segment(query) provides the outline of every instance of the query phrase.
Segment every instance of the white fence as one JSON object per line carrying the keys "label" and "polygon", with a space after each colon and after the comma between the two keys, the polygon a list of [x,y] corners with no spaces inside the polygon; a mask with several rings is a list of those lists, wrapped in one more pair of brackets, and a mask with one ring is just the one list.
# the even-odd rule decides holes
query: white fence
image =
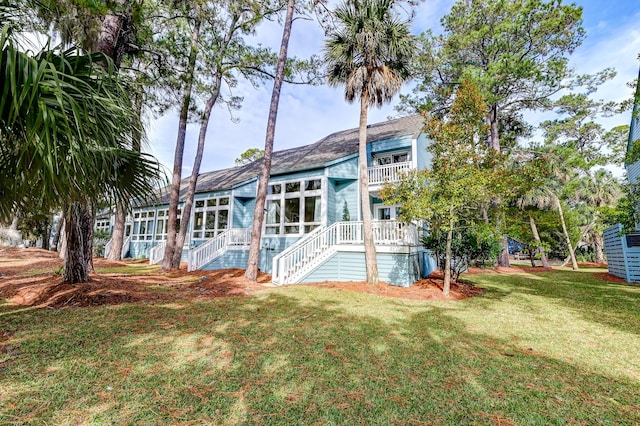
{"label": "white fence", "polygon": [[403,175],[413,169],[413,164],[411,161],[405,162],[374,166],[368,168],[369,185],[378,185],[386,183],[391,183],[400,181]]}
{"label": "white fence", "polygon": [[166,241],[161,241],[149,250],[149,264],[152,265],[160,263],[163,259],[166,246]]}
{"label": "white fence", "polygon": [[229,229],[218,235],[214,238],[199,246],[189,251],[188,262],[188,271],[192,271],[197,270],[225,252],[230,247],[237,247],[249,245],[251,238],[251,228],[241,229],[236,228]]}
{"label": "white fence", "polygon": [[[294,283],[335,252],[338,245],[363,245],[363,222],[359,221],[352,222],[337,222],[328,227],[322,227],[318,228],[278,255],[274,257],[272,268],[272,282],[279,284]],[[373,221],[372,225],[375,243],[385,245],[404,245],[417,246],[419,241],[417,229],[414,225],[394,220],[389,221]]]}

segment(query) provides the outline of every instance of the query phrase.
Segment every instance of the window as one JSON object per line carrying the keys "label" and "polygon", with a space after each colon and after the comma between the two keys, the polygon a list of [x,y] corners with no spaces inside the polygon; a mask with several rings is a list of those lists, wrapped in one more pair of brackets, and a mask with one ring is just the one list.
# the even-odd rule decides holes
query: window
{"label": "window", "polygon": [[318,227],[322,221],[322,179],[304,179],[269,186],[269,193],[267,199],[265,216],[265,235],[271,235],[290,234],[290,235],[307,233]]}
{"label": "window", "polygon": [[[157,223],[156,227],[155,240],[159,241],[167,239],[168,225],[168,209],[164,210],[159,210],[157,213]],[[180,230],[179,229],[180,220],[182,212],[180,208],[177,212],[177,226],[176,230]]]}
{"label": "window", "polygon": [[110,232],[111,230],[111,223],[109,219],[108,219],[102,218],[104,219],[100,219],[96,220],[95,226],[95,230],[97,231],[101,231]]}
{"label": "window", "polygon": [[397,153],[373,154],[374,160],[374,165],[386,165],[390,164],[401,163],[410,161],[410,157],[409,152],[395,152]]}
{"label": "window", "polygon": [[154,232],[155,219],[154,221],[155,211],[140,211],[134,212],[133,229],[131,237],[132,241],[141,241],[152,240]]}
{"label": "window", "polygon": [[375,213],[374,218],[377,220],[394,220],[398,219],[400,215],[401,207],[398,205],[387,206],[379,204],[375,204],[374,207],[374,211]]}
{"label": "window", "polygon": [[197,200],[195,203],[195,209],[192,235],[194,239],[212,238],[221,233],[228,228],[229,206],[229,197],[216,197],[203,200]]}

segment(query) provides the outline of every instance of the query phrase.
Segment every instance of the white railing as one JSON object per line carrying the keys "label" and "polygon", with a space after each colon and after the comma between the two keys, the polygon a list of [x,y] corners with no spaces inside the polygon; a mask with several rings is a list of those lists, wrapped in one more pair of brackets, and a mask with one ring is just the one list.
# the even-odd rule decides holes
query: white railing
{"label": "white railing", "polygon": [[[102,257],[106,258],[108,256],[112,246],[112,239],[109,239],[107,243],[105,244],[104,249],[104,256]],[[131,240],[131,236],[127,236],[123,242],[122,246],[122,250],[121,254],[124,255],[125,253],[125,248],[128,248]]]}
{"label": "white railing", "polygon": [[129,250],[131,240],[131,236],[127,236],[124,241],[122,247],[121,255],[125,255]]}
{"label": "white railing", "polygon": [[[320,227],[315,230],[278,255],[274,257],[272,268],[272,281],[277,284],[285,284],[294,283],[335,252],[338,245],[363,245],[363,222],[359,221],[355,222],[337,222],[328,227]],[[394,220],[388,221],[372,221],[374,242],[381,245],[418,245],[419,238],[417,229],[414,225]]]}
{"label": "white railing", "polygon": [[152,265],[160,263],[163,259],[166,246],[166,241],[161,241],[151,248],[149,252],[149,264]]}
{"label": "white railing", "polygon": [[403,175],[414,168],[412,161],[404,162],[373,166],[368,168],[369,185],[378,185],[386,183],[391,183],[400,181]]}
{"label": "white railing", "polygon": [[317,228],[290,247],[274,257],[272,265],[272,282],[279,284],[287,284],[292,283],[321,261],[328,257],[335,251],[335,247],[337,243],[338,223],[335,223],[328,227],[321,226]]}
{"label": "white railing", "polygon": [[229,229],[218,235],[214,238],[195,248],[189,251],[188,262],[188,271],[192,271],[197,270],[225,252],[231,246],[237,247],[249,245],[251,238],[251,228],[245,229]]}
{"label": "white railing", "polygon": [[103,257],[106,258],[107,258],[111,249],[112,243],[112,239],[109,239],[105,245],[104,248],[104,253]]}

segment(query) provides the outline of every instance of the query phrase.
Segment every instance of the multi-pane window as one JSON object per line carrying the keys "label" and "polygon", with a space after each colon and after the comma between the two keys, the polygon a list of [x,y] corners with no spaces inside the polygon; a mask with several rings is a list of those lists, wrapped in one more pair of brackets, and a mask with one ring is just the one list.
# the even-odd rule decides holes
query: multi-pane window
{"label": "multi-pane window", "polygon": [[[168,228],[168,209],[163,210],[159,210],[157,213],[157,222],[156,229],[155,240],[166,240],[167,236]],[[182,211],[178,208],[177,215],[177,219],[176,230],[179,230]]]}
{"label": "multi-pane window", "polygon": [[410,157],[409,152],[395,152],[397,153],[374,154],[374,165],[383,165],[399,163],[410,161]]}
{"label": "multi-pane window", "polygon": [[227,229],[229,225],[229,197],[216,197],[207,199],[195,201],[193,229],[192,234],[194,239],[212,238]]}
{"label": "multi-pane window", "polygon": [[101,231],[110,232],[111,230],[111,223],[109,219],[98,219],[96,220],[95,229],[97,231]]}
{"label": "multi-pane window", "polygon": [[400,215],[400,211],[401,207],[399,205],[393,206],[384,206],[379,205],[375,206],[376,212],[375,219],[380,220],[391,220],[398,219]]}
{"label": "multi-pane window", "polygon": [[266,207],[265,230],[265,235],[295,234],[308,233],[320,225],[322,218],[321,198],[322,188],[322,179],[308,179],[269,185]]}
{"label": "multi-pane window", "polygon": [[133,241],[152,240],[154,232],[155,212],[154,211],[135,211],[133,217],[133,228],[131,237]]}

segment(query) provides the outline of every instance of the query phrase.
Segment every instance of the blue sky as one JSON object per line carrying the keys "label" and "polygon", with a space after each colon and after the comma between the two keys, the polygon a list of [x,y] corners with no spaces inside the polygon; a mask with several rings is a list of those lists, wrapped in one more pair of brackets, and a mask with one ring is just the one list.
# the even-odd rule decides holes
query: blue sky
{"label": "blue sky", "polygon": [[[640,45],[640,0],[577,0],[577,4],[583,6],[583,17],[587,38],[571,57],[571,63],[578,73],[593,73],[607,67],[616,68],[618,75],[599,89],[595,96],[602,99],[619,101],[630,96],[632,91],[626,84],[638,76]],[[323,86],[314,87],[285,84],[281,95],[276,132],[275,151],[312,143],[333,132],[358,126],[359,104],[347,104],[340,89]],[[238,122],[233,122],[227,110],[223,108],[214,109],[208,131],[201,172],[234,166],[234,159],[248,148],[263,148],[272,83],[270,82],[258,89],[242,82],[233,93],[244,97],[242,109],[233,113]],[[177,130],[177,114],[173,111],[162,117],[148,120],[149,150],[170,170],[172,166]],[[324,37],[323,32],[311,22],[299,20],[294,23],[289,51],[290,55],[305,57],[321,53]],[[454,0],[429,0],[420,4],[413,25],[413,32],[418,33],[429,28],[439,33],[441,16],[447,14]],[[183,167],[183,177],[190,174],[197,141],[198,125],[189,125]],[[278,47],[282,29],[274,24],[261,27],[258,36],[263,45]],[[393,106],[397,103],[396,99],[383,108],[370,110],[369,123],[379,122],[395,114]],[[630,112],[601,120],[606,127],[630,123]],[[548,114],[528,114],[527,119],[534,123],[553,116]],[[409,84],[402,92],[411,90]]]}

